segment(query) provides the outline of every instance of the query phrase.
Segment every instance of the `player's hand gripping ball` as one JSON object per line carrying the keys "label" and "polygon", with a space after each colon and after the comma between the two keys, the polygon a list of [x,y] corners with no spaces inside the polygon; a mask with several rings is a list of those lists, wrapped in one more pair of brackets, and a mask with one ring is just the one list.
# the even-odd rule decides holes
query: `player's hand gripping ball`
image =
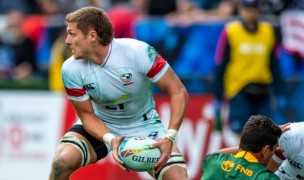
{"label": "player's hand gripping ball", "polygon": [[118,156],[123,162],[125,167],[136,171],[145,171],[152,170],[153,165],[158,161],[161,155],[161,151],[157,148],[153,148],[153,149],[149,148],[150,145],[156,143],[156,141],[150,138],[146,137],[134,137],[129,139],[125,139],[120,145],[118,149]]}

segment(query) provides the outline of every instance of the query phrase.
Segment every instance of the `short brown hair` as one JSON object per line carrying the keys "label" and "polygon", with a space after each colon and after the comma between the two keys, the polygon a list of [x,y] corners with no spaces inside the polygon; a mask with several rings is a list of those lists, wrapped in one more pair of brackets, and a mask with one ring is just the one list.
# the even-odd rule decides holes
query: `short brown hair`
{"label": "short brown hair", "polygon": [[113,27],[109,19],[106,14],[102,9],[94,7],[84,7],[66,15],[65,19],[65,23],[67,24],[72,22],[76,22],[77,23],[77,27],[84,35],[88,35],[89,30],[94,29],[97,33],[99,37],[99,41],[102,45],[106,45],[110,44],[113,38],[114,34]]}
{"label": "short brown hair", "polygon": [[239,148],[243,150],[248,151],[255,153],[259,152],[265,145],[269,145],[271,150],[272,150],[274,146],[278,143],[278,140],[282,133],[282,131],[279,126],[278,126],[269,118],[265,116],[261,115],[254,115],[256,116],[251,116],[247,122],[244,126],[243,129],[241,136]]}

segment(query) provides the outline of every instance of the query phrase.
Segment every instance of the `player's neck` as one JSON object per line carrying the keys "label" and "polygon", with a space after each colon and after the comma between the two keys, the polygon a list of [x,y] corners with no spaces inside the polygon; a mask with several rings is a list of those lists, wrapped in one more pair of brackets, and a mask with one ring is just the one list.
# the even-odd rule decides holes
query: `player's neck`
{"label": "player's neck", "polygon": [[94,51],[92,52],[91,57],[91,62],[92,62],[99,65],[103,65],[108,58],[109,55],[111,50],[111,44],[109,44],[105,46],[100,46],[96,47]]}

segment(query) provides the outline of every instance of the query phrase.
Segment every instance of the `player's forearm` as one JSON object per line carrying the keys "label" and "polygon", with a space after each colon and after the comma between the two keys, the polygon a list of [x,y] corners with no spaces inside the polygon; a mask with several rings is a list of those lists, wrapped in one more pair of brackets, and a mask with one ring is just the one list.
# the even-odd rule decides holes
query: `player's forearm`
{"label": "player's forearm", "polygon": [[88,133],[97,139],[103,141],[103,136],[108,133],[110,133],[109,129],[108,129],[104,123],[95,116],[96,117],[93,117],[82,120],[84,128],[85,128]]}
{"label": "player's forearm", "polygon": [[174,94],[170,96],[171,116],[168,129],[173,129],[178,130],[180,127],[183,120],[184,116],[188,103],[189,96],[188,93],[185,88],[181,88],[178,93]]}
{"label": "player's forearm", "polygon": [[76,111],[79,118],[81,119],[83,126],[88,133],[94,137],[99,140],[103,140],[103,135],[110,132],[106,126],[96,115],[93,108],[90,100],[88,98],[88,100],[77,102],[79,101],[71,101]]}

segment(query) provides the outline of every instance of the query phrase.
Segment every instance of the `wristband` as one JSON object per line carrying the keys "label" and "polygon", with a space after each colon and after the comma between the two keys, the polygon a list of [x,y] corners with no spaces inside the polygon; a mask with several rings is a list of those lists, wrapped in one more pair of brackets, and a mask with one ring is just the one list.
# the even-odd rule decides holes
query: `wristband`
{"label": "wristband", "polygon": [[174,143],[175,143],[177,132],[177,130],[173,129],[168,129],[166,136],[166,137],[172,141]]}
{"label": "wristband", "polygon": [[106,133],[105,135],[104,133],[103,139],[104,143],[105,143],[111,146],[111,142],[113,138],[114,140],[115,136],[111,133]]}

